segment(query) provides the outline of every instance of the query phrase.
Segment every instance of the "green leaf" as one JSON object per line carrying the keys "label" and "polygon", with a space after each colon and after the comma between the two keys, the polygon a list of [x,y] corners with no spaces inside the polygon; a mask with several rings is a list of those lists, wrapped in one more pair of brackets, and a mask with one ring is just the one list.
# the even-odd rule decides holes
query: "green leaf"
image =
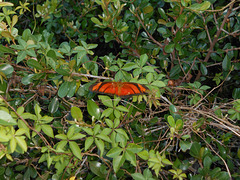
{"label": "green leaf", "polygon": [[19,136],[25,134],[26,133],[26,129],[22,128],[20,128],[16,131],[15,136]]}
{"label": "green leaf", "polygon": [[97,119],[100,119],[101,114],[100,109],[97,104],[93,101],[92,100],[88,100],[87,103],[87,109],[89,114]]}
{"label": "green leaf", "polygon": [[105,119],[106,124],[111,128],[113,128],[113,122],[109,119]]}
{"label": "green leaf", "polygon": [[57,58],[56,53],[54,50],[50,50],[47,52],[47,56],[53,59],[54,60],[58,59]]}
{"label": "green leaf", "polygon": [[87,134],[92,136],[93,134],[93,130],[90,128],[89,128],[85,127],[87,128],[83,127],[82,128]]}
{"label": "green leaf", "polygon": [[59,139],[66,140],[67,138],[68,137],[64,134],[58,134],[54,137]]}
{"label": "green leaf", "polygon": [[16,140],[18,145],[19,145],[21,149],[25,152],[27,151],[27,147],[28,147],[26,142],[23,137],[24,136],[20,137],[15,137]]}
{"label": "green leaf", "polygon": [[178,18],[177,17],[176,24],[178,28],[182,28],[185,22],[186,18],[185,14],[181,14]]}
{"label": "green leaf", "polygon": [[147,6],[143,8],[143,12],[146,14],[151,13],[153,11],[153,7],[150,5]]}
{"label": "green leaf", "polygon": [[85,141],[85,151],[87,151],[89,147],[93,144],[94,138],[92,137],[88,137]]}
{"label": "green leaf", "polygon": [[72,117],[78,121],[82,121],[83,117],[82,111],[77,107],[72,107],[71,109],[71,113]]}
{"label": "green leaf", "polygon": [[12,54],[15,55],[14,49],[13,51],[11,48],[6,47],[2,45],[0,45],[0,52],[8,54]]}
{"label": "green leaf", "polygon": [[98,97],[105,106],[109,107],[113,107],[113,103],[111,98],[109,96],[99,95]]}
{"label": "green leaf", "polygon": [[155,81],[151,83],[151,85],[159,87],[159,88],[166,87],[166,84],[162,81]]}
{"label": "green leaf", "polygon": [[17,121],[15,119],[14,120],[10,114],[2,110],[0,110],[0,125],[8,126],[9,125],[17,125]]}
{"label": "green leaf", "polygon": [[146,180],[146,179],[142,174],[138,173],[135,173],[131,174],[132,178],[135,180]]}
{"label": "green leaf", "polygon": [[97,18],[93,17],[92,16],[91,21],[98,25],[103,25]]}
{"label": "green leaf", "polygon": [[110,138],[106,135],[102,134],[98,134],[96,137],[103,140],[111,143],[112,142]]}
{"label": "green leaf", "polygon": [[132,152],[128,150],[126,150],[125,155],[126,160],[130,161],[133,166],[136,166],[137,165],[136,160],[136,158],[135,153]]}
{"label": "green leaf", "polygon": [[50,137],[54,138],[53,130],[51,126],[49,125],[41,125],[41,129],[42,129],[44,133]]}
{"label": "green leaf", "polygon": [[140,66],[143,67],[146,63],[148,59],[148,56],[145,54],[144,54],[140,56]]}
{"label": "green leaf", "polygon": [[64,76],[69,76],[70,74],[69,69],[65,69],[60,68],[56,69],[56,72]]}
{"label": "green leaf", "polygon": [[119,147],[115,147],[111,149],[110,149],[106,155],[109,157],[114,158],[118,157],[121,153],[123,150],[123,149]]}
{"label": "green leaf", "polygon": [[148,151],[147,150],[143,150],[143,151],[137,153],[138,156],[144,160],[147,160],[149,157]]}
{"label": "green leaf", "polygon": [[191,143],[187,141],[182,141],[181,139],[180,144],[180,148],[181,148],[183,152],[185,152],[191,148]]}
{"label": "green leaf", "polygon": [[228,56],[227,54],[224,58],[224,59],[222,63],[222,67],[224,71],[226,71],[230,70],[231,66],[231,60]]}
{"label": "green leaf", "polygon": [[124,106],[120,105],[115,108],[118,110],[124,112],[129,112],[129,110]]}
{"label": "green leaf", "polygon": [[62,84],[61,85],[58,91],[58,96],[61,98],[65,97],[68,93],[69,91],[69,83],[70,82],[66,81]]}
{"label": "green leaf", "polygon": [[75,156],[81,160],[82,160],[81,150],[77,144],[77,143],[73,141],[69,141],[69,145],[71,150]]}
{"label": "green leaf", "polygon": [[6,76],[11,75],[14,70],[14,68],[9,64],[1,64],[0,67],[0,72],[4,73]]}
{"label": "green leaf", "polygon": [[133,152],[131,153],[136,153],[140,152],[143,148],[142,146],[134,144],[135,143],[129,143],[127,149],[127,150]]}
{"label": "green leaf", "polygon": [[171,127],[175,127],[175,121],[173,117],[172,116],[168,116],[167,120],[168,118],[168,122]]}
{"label": "green leaf", "polygon": [[9,146],[10,146],[11,153],[13,153],[16,149],[17,143],[16,138],[12,137],[14,138],[11,138]]}
{"label": "green leaf", "polygon": [[36,60],[34,59],[30,59],[27,61],[27,65],[33,68],[36,68],[38,70],[42,70],[43,69],[42,65]]}
{"label": "green leaf", "polygon": [[59,106],[59,101],[56,95],[55,98],[54,96],[49,104],[48,108],[49,112],[53,114],[54,113],[58,110]]}
{"label": "green leaf", "polygon": [[102,157],[104,150],[104,143],[100,138],[99,140],[95,138],[95,143],[100,151],[100,157]]}
{"label": "green leaf", "polygon": [[73,136],[69,137],[69,140],[74,140],[81,139],[85,137],[86,137],[86,135],[79,133],[74,134]]}
{"label": "green leaf", "polygon": [[113,159],[113,168],[115,173],[119,172],[118,171],[125,161],[125,157],[122,155],[123,156],[119,156]]}
{"label": "green leaf", "polygon": [[190,152],[190,153],[192,156],[197,158],[198,159],[202,158],[201,157],[200,153],[201,145],[198,143],[194,142],[191,147]]}
{"label": "green leaf", "polygon": [[203,75],[207,75],[208,73],[208,71],[206,67],[203,63],[201,63],[200,68],[201,72]]}
{"label": "green leaf", "polygon": [[174,43],[168,43],[170,44],[166,45],[164,49],[166,53],[172,53],[174,49],[175,45]]}
{"label": "green leaf", "polygon": [[89,161],[89,166],[91,171],[99,177],[105,179],[106,179],[107,173],[106,166],[105,166],[99,162],[97,161]]}

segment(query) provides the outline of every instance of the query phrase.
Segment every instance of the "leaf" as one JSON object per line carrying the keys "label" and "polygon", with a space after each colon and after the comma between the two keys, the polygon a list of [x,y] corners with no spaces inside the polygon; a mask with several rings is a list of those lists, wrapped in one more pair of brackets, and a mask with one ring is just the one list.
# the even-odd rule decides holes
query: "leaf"
{"label": "leaf", "polygon": [[92,145],[94,140],[93,137],[88,137],[85,141],[85,150],[86,152],[91,145]]}
{"label": "leaf", "polygon": [[81,160],[82,160],[81,150],[77,144],[77,143],[73,141],[69,141],[69,145],[71,150],[75,156]]}
{"label": "leaf", "polygon": [[125,161],[125,157],[122,155],[123,156],[119,156],[113,159],[113,168],[115,173],[119,172],[118,171]]}
{"label": "leaf", "polygon": [[177,18],[176,23],[176,24],[178,28],[182,28],[185,22],[186,17],[185,14],[182,14]]}
{"label": "leaf", "polygon": [[34,59],[30,59],[27,61],[27,65],[33,68],[36,68],[38,70],[42,70],[43,69],[42,65],[36,60]]}
{"label": "leaf", "polygon": [[98,97],[102,102],[105,106],[109,107],[113,107],[113,103],[111,98],[109,96],[99,95]]}
{"label": "leaf", "polygon": [[115,108],[118,110],[124,112],[129,112],[129,110],[124,106],[120,105]]}
{"label": "leaf", "polygon": [[10,114],[2,110],[0,110],[0,125],[8,126],[9,125],[17,125],[17,121],[15,119],[14,120]]}
{"label": "leaf", "polygon": [[69,91],[69,83],[70,82],[66,81],[62,84],[61,85],[58,91],[58,96],[61,98],[65,97],[68,93]]}
{"label": "leaf", "polygon": [[133,166],[136,166],[137,165],[136,160],[136,158],[135,153],[132,152],[128,150],[126,150],[125,155],[126,160],[130,161]]}
{"label": "leaf", "polygon": [[147,160],[149,156],[148,151],[147,150],[143,150],[143,151],[137,153],[138,156],[144,160]]}
{"label": "leaf", "polygon": [[207,75],[208,73],[208,71],[206,67],[203,63],[201,63],[200,68],[201,72],[203,75]]}
{"label": "leaf", "polygon": [[104,143],[100,138],[99,141],[96,137],[95,142],[95,143],[100,151],[100,157],[102,157],[104,150]]}
{"label": "leaf", "polygon": [[101,114],[100,109],[97,104],[93,101],[92,100],[88,100],[87,103],[87,109],[89,114],[97,119],[100,119]]}
{"label": "leaf", "polygon": [[175,45],[174,43],[168,43],[170,44],[166,45],[164,49],[166,53],[172,53],[174,49]]}
{"label": "leaf", "polygon": [[92,16],[91,21],[98,25],[103,25],[97,18],[93,17]]}
{"label": "leaf", "polygon": [[118,157],[121,153],[123,150],[123,149],[119,147],[115,147],[111,149],[110,149],[106,155],[109,157],[114,158]]}
{"label": "leaf", "polygon": [[89,166],[92,172],[98,176],[98,177],[106,179],[107,172],[106,170],[106,166],[101,163],[97,161],[89,161]]}
{"label": "leaf", "polygon": [[146,180],[144,176],[142,174],[138,173],[135,173],[131,174],[131,175],[134,180]]}
{"label": "leaf", "polygon": [[54,138],[53,130],[51,126],[49,125],[41,125],[41,127],[44,133],[50,137]]}
{"label": "leaf", "polygon": [[131,153],[136,153],[140,152],[143,148],[142,146],[134,144],[135,143],[129,143],[127,147],[127,150],[133,152]]}
{"label": "leaf", "polygon": [[166,84],[162,81],[155,81],[151,83],[151,85],[159,87],[159,88],[166,87]]}
{"label": "leaf", "polygon": [[230,70],[231,66],[231,60],[228,56],[227,54],[224,58],[224,59],[222,63],[222,67],[224,71],[226,71]]}
{"label": "leaf", "polygon": [[83,117],[82,111],[77,107],[72,107],[71,109],[71,113],[72,117],[78,121],[82,121]]}
{"label": "leaf", "polygon": [[85,137],[86,137],[86,135],[79,133],[74,134],[73,136],[69,137],[69,140],[74,140],[81,139]]}
{"label": "leaf", "polygon": [[168,118],[168,122],[171,127],[175,127],[175,121],[173,117],[172,116],[168,116],[167,120]]}
{"label": "leaf", "polygon": [[9,64],[1,64],[0,67],[0,72],[4,73],[6,76],[11,75],[14,70],[14,68]]}
{"label": "leaf", "polygon": [[49,112],[53,114],[54,113],[58,110],[59,106],[59,101],[56,95],[51,101],[49,104],[48,108]]}
{"label": "leaf", "polygon": [[147,6],[143,8],[143,12],[146,14],[151,13],[153,11],[153,7],[150,5]]}
{"label": "leaf", "polygon": [[15,137],[16,140],[18,145],[19,145],[21,149],[25,152],[27,151],[27,147],[28,147],[26,142],[23,137]]}
{"label": "leaf", "polygon": [[146,63],[148,59],[148,56],[145,54],[144,54],[140,56],[140,66],[143,67]]}

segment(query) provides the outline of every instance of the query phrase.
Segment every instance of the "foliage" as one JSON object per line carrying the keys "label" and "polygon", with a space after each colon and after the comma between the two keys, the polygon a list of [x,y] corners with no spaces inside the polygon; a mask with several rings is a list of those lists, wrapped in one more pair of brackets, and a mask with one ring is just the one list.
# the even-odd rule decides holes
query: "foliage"
{"label": "foliage", "polygon": [[[61,1],[57,0],[37,1],[14,1],[8,2],[0,2],[0,136],[0,179],[81,179],[124,179],[128,178],[139,179],[221,179],[240,178],[239,165],[240,152],[239,145],[240,129],[239,125],[240,115],[240,85],[239,72],[240,66],[238,49],[240,25],[239,7],[236,0],[230,2],[211,0],[207,1],[183,0],[137,0],[133,1],[111,0]],[[134,96],[128,99],[92,94],[87,88],[97,80],[129,81],[146,85],[150,90],[148,95]]]}

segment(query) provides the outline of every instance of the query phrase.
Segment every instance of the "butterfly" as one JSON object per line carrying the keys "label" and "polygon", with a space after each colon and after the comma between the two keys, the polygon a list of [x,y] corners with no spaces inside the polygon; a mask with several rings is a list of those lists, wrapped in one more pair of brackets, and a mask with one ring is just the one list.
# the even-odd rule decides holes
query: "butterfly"
{"label": "butterfly", "polygon": [[149,91],[149,89],[144,85],[136,83],[126,82],[101,82],[93,84],[89,88],[89,90],[92,92],[104,94],[113,95],[120,96],[118,97],[124,98],[129,97],[135,95],[140,95],[147,94]]}

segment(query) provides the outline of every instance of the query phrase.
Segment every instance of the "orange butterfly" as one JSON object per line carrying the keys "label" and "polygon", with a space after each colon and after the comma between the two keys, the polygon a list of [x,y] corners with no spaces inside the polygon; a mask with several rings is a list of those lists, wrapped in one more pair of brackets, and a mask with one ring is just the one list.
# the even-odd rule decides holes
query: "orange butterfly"
{"label": "orange butterfly", "polygon": [[145,85],[137,84],[139,83],[123,82],[101,82],[93,84],[89,88],[89,90],[93,92],[105,94],[114,95],[124,98],[125,97],[129,97],[129,96],[146,94],[149,90]]}

